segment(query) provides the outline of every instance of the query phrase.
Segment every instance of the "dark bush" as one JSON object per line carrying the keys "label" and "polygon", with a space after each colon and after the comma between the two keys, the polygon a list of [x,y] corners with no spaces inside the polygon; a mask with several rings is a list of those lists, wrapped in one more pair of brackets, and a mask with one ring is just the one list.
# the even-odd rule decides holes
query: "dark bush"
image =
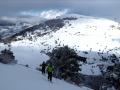
{"label": "dark bush", "polygon": [[15,60],[15,56],[14,56],[12,51],[8,50],[4,49],[6,50],[1,51],[0,58],[0,62],[6,64],[13,62],[17,62]]}
{"label": "dark bush", "polygon": [[58,78],[62,79],[62,78],[66,80],[73,81],[75,82],[77,80],[75,76],[77,76],[79,71],[81,70],[80,67],[80,66],[79,62],[81,61],[86,62],[86,58],[78,56],[76,52],[75,53],[74,49],[69,48],[68,46],[63,46],[65,47],[60,47],[56,49],[52,49],[54,50],[50,53],[49,51],[48,55],[50,56],[50,60],[47,61],[48,65],[50,62],[54,67],[55,69],[54,76]]}

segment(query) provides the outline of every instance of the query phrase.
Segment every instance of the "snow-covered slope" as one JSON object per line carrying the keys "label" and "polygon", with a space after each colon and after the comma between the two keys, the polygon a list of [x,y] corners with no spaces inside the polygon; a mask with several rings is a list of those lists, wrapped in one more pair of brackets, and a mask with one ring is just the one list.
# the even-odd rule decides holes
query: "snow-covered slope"
{"label": "snow-covered slope", "polygon": [[41,72],[37,71],[36,71],[32,69],[17,65],[8,65],[0,64],[0,90],[92,90],[86,87],[80,86],[82,87],[78,87],[74,85],[68,84],[68,83],[61,80],[60,80],[53,78],[53,83],[51,83],[47,80],[47,76],[42,75]]}
{"label": "snow-covered slope", "polygon": [[[37,33],[42,31],[36,30],[35,29],[34,34],[29,33],[28,32],[26,37],[18,37],[20,38],[24,39],[23,40],[15,42],[13,42],[13,45],[16,46],[19,44],[19,45],[24,46],[28,44],[30,46],[36,47],[36,46],[40,47],[44,47],[46,50],[49,47],[51,47],[51,49],[56,46],[61,45],[59,46],[67,45],[73,48],[73,47],[77,49],[79,51],[87,51],[91,49],[93,50],[91,51],[103,51],[104,49],[104,52],[109,51],[107,50],[113,49],[119,47],[120,43],[119,44],[120,34],[120,28],[119,23],[109,20],[105,19],[95,18],[90,17],[88,18],[81,17],[76,20],[70,21],[69,20],[70,26],[67,24],[62,28],[59,30],[55,32],[48,33],[47,35],[41,36],[37,36]],[[28,39],[31,37],[31,40]]]}
{"label": "snow-covered slope", "polygon": [[[32,67],[36,67],[43,61],[45,61],[50,58],[43,53],[47,52],[52,51],[53,48],[59,47],[67,45],[72,48],[75,49],[78,54],[78,55],[82,56],[87,57],[87,64],[83,64],[81,73],[89,75],[99,75],[102,73],[101,72],[98,65],[100,64],[104,64],[107,65],[112,63],[108,61],[106,63],[102,61],[100,61],[101,57],[104,56],[106,57],[114,53],[119,59],[120,43],[120,24],[114,21],[102,18],[97,18],[79,15],[65,15],[67,16],[58,17],[58,19],[67,18],[67,20],[64,20],[65,25],[57,30],[53,31],[48,30],[51,28],[47,28],[48,23],[46,26],[46,27],[49,32],[42,30],[38,28],[31,32],[24,32],[26,33],[24,37],[21,35],[16,36],[17,40],[18,41],[12,41],[11,44],[11,49],[14,53],[15,57],[19,64],[27,64],[31,66]],[[72,20],[68,20],[68,17],[70,17],[69,19],[73,17],[77,18],[78,19]],[[87,53],[87,54],[85,53],[86,51]],[[85,71],[86,69],[87,71],[87,72]],[[43,34],[45,35],[40,35]]]}

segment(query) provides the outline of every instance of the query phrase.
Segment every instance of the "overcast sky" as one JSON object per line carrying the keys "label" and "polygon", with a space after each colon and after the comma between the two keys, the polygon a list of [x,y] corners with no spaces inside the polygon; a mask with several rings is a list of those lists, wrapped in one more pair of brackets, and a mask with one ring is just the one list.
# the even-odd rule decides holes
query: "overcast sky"
{"label": "overcast sky", "polygon": [[0,16],[6,16],[13,15],[20,12],[25,11],[33,10],[38,11],[46,10],[51,9],[67,9],[65,8],[73,10],[73,12],[79,13],[85,15],[103,16],[119,17],[120,15],[120,0],[0,0]]}

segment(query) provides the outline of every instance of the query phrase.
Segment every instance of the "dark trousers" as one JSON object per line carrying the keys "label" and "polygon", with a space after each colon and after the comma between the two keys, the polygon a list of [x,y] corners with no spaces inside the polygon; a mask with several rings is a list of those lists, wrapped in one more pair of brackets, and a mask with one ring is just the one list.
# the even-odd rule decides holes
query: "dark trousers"
{"label": "dark trousers", "polygon": [[52,72],[48,72],[48,80],[52,81]]}
{"label": "dark trousers", "polygon": [[42,68],[42,74],[45,74],[45,68]]}

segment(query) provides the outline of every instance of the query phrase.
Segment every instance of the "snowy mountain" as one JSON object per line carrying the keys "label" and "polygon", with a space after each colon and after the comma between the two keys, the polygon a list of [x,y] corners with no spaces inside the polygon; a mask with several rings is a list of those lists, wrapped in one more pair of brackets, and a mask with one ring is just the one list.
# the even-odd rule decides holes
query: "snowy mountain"
{"label": "snowy mountain", "polygon": [[25,21],[19,21],[18,19],[18,22],[15,18],[15,20],[11,19],[13,20],[10,19],[9,21],[9,18],[7,18],[3,17],[5,18],[0,18],[0,38],[6,38],[11,36],[27,28],[31,26],[32,24],[29,23]]}
{"label": "snowy mountain", "polygon": [[[24,65],[28,64],[32,69],[34,69],[39,66],[40,63],[49,59],[49,56],[46,55],[47,52],[51,52],[54,48],[61,47],[67,45],[76,51],[78,55],[82,56],[87,58],[87,63],[81,65],[82,71],[79,72],[84,75],[92,75],[97,76],[102,75],[102,74],[100,66],[101,65],[105,66],[101,69],[106,71],[106,67],[113,64],[114,63],[110,60],[104,60],[114,54],[115,54],[119,61],[120,61],[120,32],[120,25],[119,23],[112,20],[101,18],[86,16],[73,14],[69,15],[65,15],[56,17],[57,18],[51,19],[46,19],[34,24],[28,23],[25,28],[23,28],[24,24],[18,24],[17,28],[19,27],[20,28],[15,30],[16,24],[12,29],[4,30],[2,27],[0,33],[1,37],[0,50],[2,50],[5,48],[10,48],[8,47],[9,45],[11,50],[12,50],[19,65]],[[20,70],[21,73],[31,73],[33,72],[38,73],[40,72],[34,71],[30,71],[22,69],[22,67],[17,66],[8,66],[0,65],[0,67],[5,67],[3,68],[9,67],[12,69],[11,70],[15,68]],[[38,84],[39,83],[47,83],[44,81],[38,81],[38,82],[36,87],[41,88]],[[39,74],[34,74],[35,76],[39,76]],[[40,75],[41,79],[45,77]],[[63,83],[60,81],[57,82],[56,79],[55,82],[58,83],[58,82]],[[2,43],[10,43],[7,45]],[[13,33],[11,33],[11,30],[13,30]],[[30,87],[32,85],[32,81],[31,83]],[[57,85],[54,87],[57,88]],[[3,35],[3,31],[5,31],[4,33]],[[18,73],[20,72],[16,72],[14,73]],[[2,72],[5,74],[7,73]],[[7,90],[7,87],[6,89],[3,90]],[[77,90],[77,89],[78,88],[74,89]],[[85,90],[83,89],[82,89],[80,90]]]}
{"label": "snowy mountain", "polygon": [[[96,18],[87,16],[77,15],[68,15],[64,16],[58,17],[55,19],[50,19],[38,24],[39,25],[34,25],[19,32],[4,40],[10,42],[11,40],[11,48],[13,51],[18,62],[22,62],[20,61],[28,62],[25,64],[34,63],[33,60],[34,59],[40,62],[39,58],[42,56],[40,55],[43,51],[45,53],[50,51],[54,48],[67,45],[72,48],[75,49],[78,54],[87,58],[88,63],[94,63],[93,66],[95,65],[96,67],[96,63],[100,64],[104,63],[103,62],[99,60],[103,57],[102,56],[106,57],[112,54],[116,54],[119,59],[119,45],[120,45],[119,41],[120,37],[119,38],[120,32],[120,24],[114,21],[102,18]],[[93,68],[93,72],[96,72],[96,74],[100,74],[98,67],[96,71],[96,69],[94,70]],[[28,55],[24,55],[23,51],[24,52],[26,53],[29,52]],[[37,55],[34,57],[29,57],[32,55]],[[91,73],[92,75],[91,69],[92,68],[88,68]],[[88,65],[87,65],[85,66],[92,67]],[[7,34],[10,34],[8,31]],[[88,52],[87,54],[84,52]],[[31,58],[32,60],[29,59]],[[46,60],[49,58],[45,59]]]}

